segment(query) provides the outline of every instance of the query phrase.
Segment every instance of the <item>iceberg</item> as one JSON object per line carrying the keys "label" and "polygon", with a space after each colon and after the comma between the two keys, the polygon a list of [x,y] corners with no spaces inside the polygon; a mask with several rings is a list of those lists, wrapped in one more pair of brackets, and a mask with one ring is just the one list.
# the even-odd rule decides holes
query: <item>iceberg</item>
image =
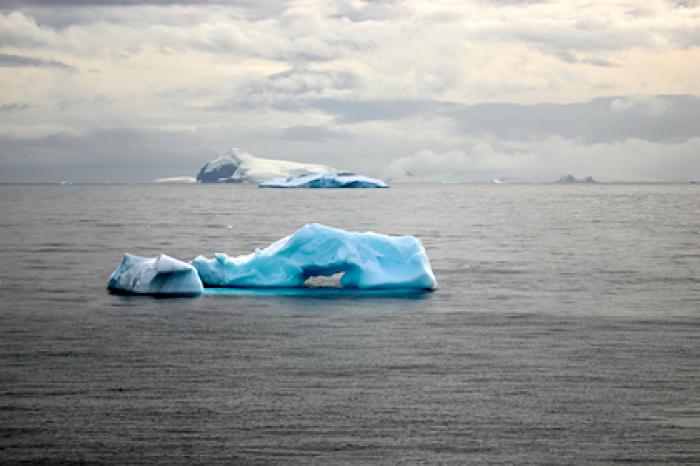
{"label": "iceberg", "polygon": [[590,176],[579,178],[569,174],[561,177],[557,182],[566,184],[571,183],[596,183],[596,180]]}
{"label": "iceberg", "polygon": [[162,184],[191,184],[196,183],[196,179],[194,177],[186,176],[178,176],[176,177],[172,177],[160,178],[153,180],[153,183]]}
{"label": "iceberg", "polygon": [[236,148],[231,148],[212,161],[206,163],[200,170],[196,177],[196,181],[204,183],[243,183],[247,182],[260,183],[273,178],[285,178],[291,176],[300,176],[315,173],[334,172],[338,170],[325,165],[302,163],[284,160],[260,158]]}
{"label": "iceberg", "polygon": [[198,295],[203,293],[203,286],[196,269],[191,265],[163,254],[153,258],[136,256],[126,253],[120,263],[108,280],[108,289],[115,293],[132,294],[167,295]]}
{"label": "iceberg", "polygon": [[289,176],[286,178],[276,178],[269,181],[259,184],[259,188],[389,188],[388,184],[381,180],[351,173],[318,173],[300,176]]}
{"label": "iceberg", "polygon": [[341,287],[371,289],[393,288],[436,289],[437,283],[424,248],[419,240],[412,236],[390,236],[369,232],[350,232],[318,224],[309,224],[292,234],[273,243],[266,248],[247,255],[231,257],[223,253],[217,253],[212,260],[199,256],[191,262],[206,287],[303,287],[307,278],[343,274],[340,280]]}

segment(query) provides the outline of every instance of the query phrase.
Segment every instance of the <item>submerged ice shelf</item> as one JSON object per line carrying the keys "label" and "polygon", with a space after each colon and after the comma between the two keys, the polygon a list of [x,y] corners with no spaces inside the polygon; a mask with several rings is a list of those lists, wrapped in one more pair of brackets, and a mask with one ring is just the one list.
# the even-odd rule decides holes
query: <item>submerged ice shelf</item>
{"label": "submerged ice shelf", "polygon": [[434,290],[437,284],[424,248],[419,240],[412,236],[391,236],[369,232],[351,232],[318,224],[310,224],[260,250],[235,258],[219,252],[211,260],[199,255],[190,264],[162,255],[152,259],[125,254],[121,262],[109,279],[108,288],[114,292],[134,294],[147,294],[194,295],[203,293],[203,285],[212,288],[246,288],[250,289],[305,288],[307,279],[314,277],[329,277],[341,273],[340,286],[346,289],[381,290]]}

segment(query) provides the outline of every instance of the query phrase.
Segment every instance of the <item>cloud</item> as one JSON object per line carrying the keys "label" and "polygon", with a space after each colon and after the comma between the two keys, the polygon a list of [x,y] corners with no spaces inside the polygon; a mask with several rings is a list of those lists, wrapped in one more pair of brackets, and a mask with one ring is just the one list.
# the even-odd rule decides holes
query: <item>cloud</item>
{"label": "cloud", "polygon": [[695,123],[696,116],[700,116],[700,97],[681,95],[677,96],[651,96],[603,97],[589,101],[566,104],[543,104],[483,103],[471,105],[430,100],[374,100],[336,99],[310,99],[307,105],[333,116],[338,124],[343,124],[382,120],[392,120],[444,118],[453,124],[444,131],[453,131],[464,136],[491,137],[507,140],[527,141],[550,136],[557,136],[570,139],[576,138],[589,142],[608,142],[633,138],[645,139],[654,141],[683,140],[700,135],[700,129]]}
{"label": "cloud", "polygon": [[305,125],[298,125],[285,128],[281,131],[279,138],[286,140],[322,142],[330,140],[347,139],[352,136],[349,133],[341,131],[333,130],[323,126]]}
{"label": "cloud", "polygon": [[24,103],[20,103],[15,102],[11,103],[5,104],[0,104],[0,112],[12,112],[24,110],[31,108],[31,105]]}
{"label": "cloud", "polygon": [[371,100],[339,99],[316,99],[308,101],[308,105],[335,117],[338,123],[351,123],[384,120],[397,120],[419,116],[428,117],[443,109],[446,105],[439,102],[429,101],[391,99]]}
{"label": "cloud", "polygon": [[396,159],[387,168],[386,175],[406,179],[434,181],[450,180],[463,181],[487,181],[493,178],[511,178],[534,181],[554,181],[564,174],[590,175],[601,181],[638,181],[685,180],[697,177],[700,172],[700,138],[693,138],[681,143],[667,144],[634,139],[612,143],[584,144],[579,141],[551,137],[514,150],[504,150],[485,142],[480,142],[465,150],[455,150],[441,153],[428,150],[422,150],[412,155]]}
{"label": "cloud", "polygon": [[615,112],[625,112],[638,113],[654,117],[664,114],[669,110],[670,104],[669,100],[658,96],[630,96],[622,98],[615,98],[610,104],[610,108]]}
{"label": "cloud", "polygon": [[220,110],[240,108],[271,107],[282,109],[296,109],[307,106],[308,102],[315,99],[330,98],[336,96],[348,95],[360,85],[360,78],[354,73],[340,70],[318,71],[304,67],[299,67],[266,76],[255,76],[243,79],[234,92],[234,96],[222,102],[214,104],[211,108]]}
{"label": "cloud", "polygon": [[[431,149],[411,162],[414,170],[444,162],[462,176],[517,169],[522,161],[532,160],[530,173],[549,171],[549,160],[539,157],[560,142],[561,158],[608,149],[608,170],[637,160],[624,157],[628,147],[651,148],[667,155],[700,135],[696,121],[700,120],[700,13],[697,2],[654,0],[642,4],[634,0],[550,2],[507,0],[478,0],[471,2],[433,2],[418,0],[165,1],[109,0],[88,8],[83,0],[32,0],[4,2],[0,9],[0,76],[4,87],[0,100],[0,174],[29,179],[49,166],[87,174],[90,169],[98,179],[124,179],[188,174],[231,144],[260,155],[321,162],[358,171],[381,172],[393,159]],[[648,157],[676,176],[685,159]],[[128,152],[107,145],[129,138]]]}
{"label": "cloud", "polygon": [[[193,173],[200,160],[205,161],[219,150],[205,137],[201,138],[194,134],[175,132],[151,132],[126,128],[95,131],[84,135],[59,133],[33,138],[16,138],[0,137],[0,163],[3,167],[3,173],[0,177],[0,181],[30,181],[53,182],[57,179],[71,179],[77,181],[125,181],[136,180],[145,181],[163,176],[187,175]],[[143,157],[143,153],[148,153],[148,157]]]}
{"label": "cloud", "polygon": [[55,68],[70,71],[75,71],[76,69],[72,66],[56,60],[28,57],[19,55],[5,54],[0,54],[0,67],[14,68],[29,67],[44,67]]}
{"label": "cloud", "polygon": [[127,6],[150,5],[166,6],[175,5],[200,5],[204,4],[221,5],[239,5],[248,6],[255,3],[255,0],[155,0],[100,0],[99,4],[91,0],[4,0],[3,8],[13,8],[39,6],[56,8],[65,7],[83,7],[88,6],[92,7],[117,6]]}
{"label": "cloud", "polygon": [[489,136],[512,140],[529,140],[552,136],[557,136],[570,139],[577,138],[589,142],[609,142],[635,138],[656,141],[683,140],[700,135],[700,130],[694,122],[694,115],[700,115],[700,99],[694,96],[648,96],[644,97],[603,97],[586,102],[566,104],[538,104],[530,105],[486,103],[468,106],[459,106],[447,112],[455,121],[456,130],[471,135]]}

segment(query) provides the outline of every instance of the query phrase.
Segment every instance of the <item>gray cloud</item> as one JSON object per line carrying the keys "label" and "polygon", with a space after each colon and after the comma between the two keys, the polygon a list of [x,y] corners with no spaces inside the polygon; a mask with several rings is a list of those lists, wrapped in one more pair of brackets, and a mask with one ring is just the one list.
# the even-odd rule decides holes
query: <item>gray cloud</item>
{"label": "gray cloud", "polygon": [[616,67],[618,65],[612,61],[598,56],[586,56],[580,57],[568,50],[561,48],[553,48],[541,47],[540,50],[545,53],[555,56],[566,63],[573,64],[584,64],[602,67]]}
{"label": "gray cloud", "polygon": [[201,5],[205,4],[218,5],[233,5],[250,6],[255,5],[256,0],[100,0],[98,3],[93,0],[4,0],[2,7],[4,9],[15,9],[34,6],[51,7],[83,7],[87,6],[92,7],[119,6],[154,5],[160,6],[177,5]]}
{"label": "gray cloud", "polygon": [[405,14],[402,8],[406,8],[404,2],[399,0],[374,0],[365,2],[335,2],[336,11],[330,15],[334,18],[346,19],[353,22],[392,20]]}
{"label": "gray cloud", "polygon": [[[458,181],[488,181],[494,178],[553,182],[566,173],[591,176],[601,181],[641,181],[686,180],[700,172],[700,159],[697,155],[700,148],[700,138],[693,138],[680,143],[658,143],[634,139],[611,143],[583,144],[579,141],[550,137],[532,143],[517,150],[504,150],[486,141],[479,141],[464,149],[445,152],[422,150],[410,155],[396,159],[387,168],[387,176],[427,181],[453,180]],[[616,160],[614,165],[609,160]]]}
{"label": "gray cloud", "polygon": [[463,135],[501,138],[507,140],[531,140],[550,136],[577,139],[589,142],[608,142],[636,138],[652,141],[680,141],[700,135],[700,127],[695,123],[700,115],[700,98],[688,95],[675,96],[637,97],[604,97],[581,103],[561,104],[540,104],[528,105],[508,103],[486,103],[471,105],[437,101],[393,100],[360,101],[356,100],[328,99],[311,100],[307,104],[334,116],[339,124],[357,123],[368,121],[445,117],[453,121],[455,131]]}
{"label": "gray cloud", "polygon": [[337,140],[348,139],[351,137],[350,133],[343,131],[335,130],[322,126],[302,125],[285,128],[281,131],[280,139],[289,140],[321,142],[332,140]]}
{"label": "gray cloud", "polygon": [[0,67],[18,68],[21,67],[44,67],[55,68],[70,71],[76,71],[76,68],[60,61],[50,59],[46,59],[9,54],[4,54],[0,53]]}
{"label": "gray cloud", "polygon": [[83,135],[61,133],[31,138],[0,138],[0,164],[3,168],[0,181],[31,181],[54,182],[58,179],[72,179],[76,181],[146,181],[163,176],[173,176],[192,173],[200,160],[205,161],[220,151],[213,139],[200,134],[115,128],[97,131]]}
{"label": "gray cloud", "polygon": [[11,112],[25,110],[31,108],[31,105],[24,103],[10,103],[8,104],[4,104],[0,105],[0,112]]}
{"label": "gray cloud", "polygon": [[473,135],[490,136],[512,140],[531,140],[548,136],[557,136],[565,138],[577,138],[591,143],[617,141],[632,138],[638,138],[651,141],[679,141],[700,135],[700,129],[694,122],[700,112],[700,99],[693,96],[661,96],[656,98],[665,108],[662,114],[653,114],[638,106],[631,106],[623,111],[616,111],[613,103],[635,98],[617,98],[613,97],[599,98],[586,103],[525,105],[509,104],[481,104],[470,106],[462,106],[447,113],[453,117],[459,131]]}
{"label": "gray cloud", "polygon": [[455,105],[428,100],[404,100],[398,99],[388,100],[371,100],[337,99],[326,98],[307,101],[307,105],[334,116],[337,122],[341,124],[386,120],[399,120],[408,118],[436,116]]}
{"label": "gray cloud", "polygon": [[343,71],[317,71],[306,68],[300,67],[256,79],[252,79],[240,85],[232,98],[217,103],[211,106],[212,109],[219,110],[262,107],[269,107],[294,111],[300,108],[308,107],[305,102],[311,99],[318,99],[323,97],[349,93],[356,89],[360,86],[360,78],[354,73]]}

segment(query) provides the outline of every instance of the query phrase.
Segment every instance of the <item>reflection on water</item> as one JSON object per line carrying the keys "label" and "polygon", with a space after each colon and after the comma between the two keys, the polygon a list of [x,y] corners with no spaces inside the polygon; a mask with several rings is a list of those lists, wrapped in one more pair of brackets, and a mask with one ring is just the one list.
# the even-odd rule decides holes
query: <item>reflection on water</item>
{"label": "reflection on water", "polygon": [[205,288],[204,295],[229,296],[283,296],[309,298],[325,298],[329,299],[342,298],[350,298],[354,299],[363,298],[391,298],[414,299],[424,299],[434,291],[423,289],[410,288],[374,289],[366,289],[331,287],[302,287],[294,288],[290,287],[280,288]]}

